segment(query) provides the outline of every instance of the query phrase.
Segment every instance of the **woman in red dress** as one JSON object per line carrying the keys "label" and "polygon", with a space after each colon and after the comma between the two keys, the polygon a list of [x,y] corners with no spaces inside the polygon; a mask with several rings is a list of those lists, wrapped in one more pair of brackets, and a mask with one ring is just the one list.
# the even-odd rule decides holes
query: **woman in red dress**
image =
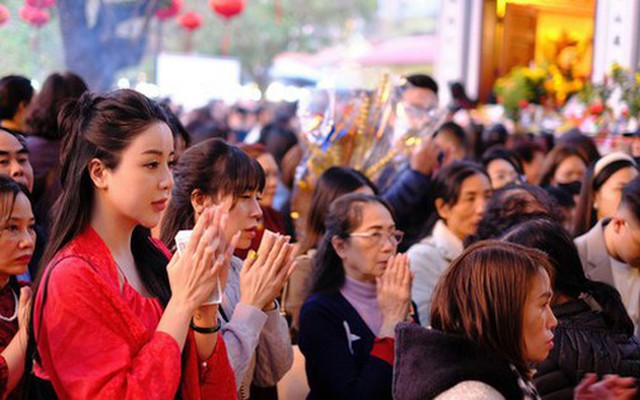
{"label": "woman in red dress", "polygon": [[44,398],[51,396],[73,399],[169,399],[234,398],[236,390],[224,343],[215,326],[204,326],[201,321],[215,320],[217,305],[201,306],[210,295],[219,275],[223,281],[234,248],[223,237],[227,216],[220,208],[209,208],[195,226],[191,240],[182,254],[169,259],[170,254],[162,244],[149,238],[149,229],[157,224],[167,203],[172,186],[173,140],[163,112],[155,102],[132,90],[120,90],[104,95],[86,94],[63,109],[59,117],[60,129],[65,131],[61,161],[62,193],[56,205],[50,238],[44,257],[46,266],[37,278],[30,340],[35,340],[34,377],[28,388]]}
{"label": "woman in red dress", "polygon": [[[27,194],[27,189],[5,175],[0,175],[0,349],[3,353],[0,359],[0,396],[11,393],[18,383],[23,375],[26,338],[26,328],[24,324],[24,304],[30,296],[30,290],[27,283],[17,280],[16,276],[25,272],[34,251],[35,243],[34,217],[30,201]],[[20,394],[17,389],[9,398],[19,398]]]}

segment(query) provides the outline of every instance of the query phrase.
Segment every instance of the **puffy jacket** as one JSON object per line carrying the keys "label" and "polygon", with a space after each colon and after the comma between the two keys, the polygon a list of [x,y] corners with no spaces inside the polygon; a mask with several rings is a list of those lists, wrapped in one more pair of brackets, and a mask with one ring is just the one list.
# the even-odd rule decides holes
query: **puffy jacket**
{"label": "puffy jacket", "polygon": [[640,344],[636,337],[607,326],[601,313],[594,311],[582,300],[577,300],[552,307],[559,324],[554,331],[554,347],[545,361],[540,364],[534,377],[534,382],[541,397],[546,400],[573,399],[573,389],[587,372],[595,372],[599,374],[609,374],[613,373],[626,376],[640,377]]}

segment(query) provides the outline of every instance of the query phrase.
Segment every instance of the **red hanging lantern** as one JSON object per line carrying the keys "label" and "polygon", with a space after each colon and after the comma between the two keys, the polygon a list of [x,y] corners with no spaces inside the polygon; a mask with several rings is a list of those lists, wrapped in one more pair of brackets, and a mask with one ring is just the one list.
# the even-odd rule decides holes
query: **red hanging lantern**
{"label": "red hanging lantern", "polygon": [[183,0],[171,0],[166,2],[166,4],[160,7],[155,13],[156,17],[162,21],[175,17],[179,13],[183,6]]}
{"label": "red hanging lantern", "polygon": [[185,52],[191,52],[192,48],[192,42],[193,32],[202,26],[203,20],[202,16],[198,13],[194,11],[188,11],[178,17],[177,21],[180,26],[187,31],[187,35],[185,43]]}
{"label": "red hanging lantern", "polygon": [[46,9],[34,7],[26,5],[20,9],[19,14],[22,19],[28,23],[39,28],[49,22],[50,18],[50,14]]}
{"label": "red hanging lantern", "polygon": [[183,28],[190,32],[197,30],[201,26],[203,21],[202,16],[198,13],[194,11],[188,11],[178,17],[178,24]]}
{"label": "red hanging lantern", "polygon": [[55,3],[55,0],[26,0],[26,5],[36,8],[50,8],[54,7]]}
{"label": "red hanging lantern", "polygon": [[240,14],[244,10],[245,4],[245,0],[209,0],[209,6],[213,12],[217,13],[225,18],[225,30],[221,49],[222,55],[228,55],[230,47],[230,40],[229,23],[230,19]]}
{"label": "red hanging lantern", "polygon": [[209,7],[216,13],[222,16],[227,19],[230,19],[241,13],[244,9],[245,5],[245,0],[209,0]]}
{"label": "red hanging lantern", "polygon": [[0,26],[7,22],[8,21],[10,17],[10,13],[8,9],[5,5],[1,4],[0,5]]}

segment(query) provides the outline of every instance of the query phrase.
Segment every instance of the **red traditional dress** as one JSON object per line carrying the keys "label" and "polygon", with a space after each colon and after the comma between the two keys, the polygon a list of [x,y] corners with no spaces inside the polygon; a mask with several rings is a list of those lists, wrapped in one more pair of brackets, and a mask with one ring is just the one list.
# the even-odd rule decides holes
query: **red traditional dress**
{"label": "red traditional dress", "polygon": [[[0,352],[4,351],[18,331],[18,324],[17,311],[19,292],[11,283],[8,283],[0,289],[0,316],[3,316],[0,320]],[[4,358],[0,356],[0,398],[6,393],[6,386],[8,382],[8,367]],[[19,385],[8,397],[8,399],[17,399],[21,398],[21,390]],[[19,287],[30,285],[27,282],[18,281]]]}
{"label": "red traditional dress", "polygon": [[162,306],[157,299],[144,297],[125,282],[121,291],[116,266],[107,246],[93,229],[89,227],[63,248],[47,266],[46,301],[43,308],[44,285],[38,292],[35,303],[34,327],[41,363],[36,365],[35,372],[40,379],[50,380],[59,398],[86,399],[174,399],[180,386],[182,399],[234,399],[236,394],[234,377],[222,337],[218,336],[215,351],[208,360],[198,360],[193,332],[190,331],[184,349],[184,362],[177,342],[169,334],[155,331],[163,312]]}

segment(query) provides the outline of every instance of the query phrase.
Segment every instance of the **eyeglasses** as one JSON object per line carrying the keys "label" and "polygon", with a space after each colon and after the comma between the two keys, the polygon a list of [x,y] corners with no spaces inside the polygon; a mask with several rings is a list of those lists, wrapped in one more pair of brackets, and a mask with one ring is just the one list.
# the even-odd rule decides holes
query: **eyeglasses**
{"label": "eyeglasses", "polygon": [[402,240],[404,236],[404,232],[397,230],[393,230],[389,231],[377,231],[358,233],[352,233],[348,236],[353,237],[357,237],[370,239],[382,245],[384,239],[390,240],[394,244],[399,244]]}
{"label": "eyeglasses", "polygon": [[436,117],[438,111],[437,107],[422,107],[414,105],[408,104],[403,104],[402,106],[406,114],[409,118],[416,119],[432,119]]}

